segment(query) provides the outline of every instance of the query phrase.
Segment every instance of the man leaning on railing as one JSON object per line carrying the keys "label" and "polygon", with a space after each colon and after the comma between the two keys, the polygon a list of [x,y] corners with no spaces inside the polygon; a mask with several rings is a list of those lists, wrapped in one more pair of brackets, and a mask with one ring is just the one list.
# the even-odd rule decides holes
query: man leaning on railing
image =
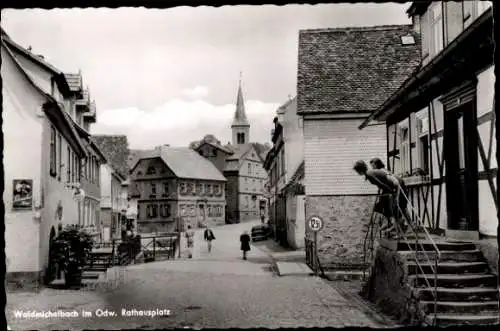
{"label": "man leaning on railing", "polygon": [[[379,198],[377,205],[375,208],[376,211],[383,214],[387,218],[388,222],[387,227],[382,230],[387,231],[387,235],[395,239],[399,238],[397,228],[405,233],[407,228],[404,221],[405,217],[410,222],[407,212],[407,204],[406,195],[404,192],[405,189],[400,180],[386,170],[384,169],[369,169],[364,160],[359,160],[355,162],[353,169],[360,175],[365,176],[365,179],[380,189]],[[401,210],[405,215],[401,215]],[[400,225],[396,228],[394,225]],[[404,219],[400,216],[405,216]]]}

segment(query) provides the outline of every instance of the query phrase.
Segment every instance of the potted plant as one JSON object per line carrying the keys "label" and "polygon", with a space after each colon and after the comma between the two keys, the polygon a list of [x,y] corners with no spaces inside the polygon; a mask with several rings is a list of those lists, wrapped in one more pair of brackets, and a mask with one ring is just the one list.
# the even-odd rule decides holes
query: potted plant
{"label": "potted plant", "polygon": [[68,225],[59,232],[54,243],[54,256],[61,269],[64,271],[65,277],[65,287],[80,286],[82,281],[82,276],[84,267],[89,259],[93,244],[92,235],[86,231],[81,226],[72,224],[73,225]]}

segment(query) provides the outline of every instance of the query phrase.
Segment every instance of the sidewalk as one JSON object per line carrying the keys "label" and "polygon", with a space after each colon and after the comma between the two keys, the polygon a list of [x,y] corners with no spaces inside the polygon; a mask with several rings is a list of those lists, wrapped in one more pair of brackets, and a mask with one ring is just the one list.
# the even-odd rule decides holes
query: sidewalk
{"label": "sidewalk", "polygon": [[278,243],[271,239],[268,240],[259,242],[252,243],[253,246],[265,253],[273,260],[279,276],[309,276],[314,274],[312,270],[305,263],[305,249],[294,250],[282,247]]}

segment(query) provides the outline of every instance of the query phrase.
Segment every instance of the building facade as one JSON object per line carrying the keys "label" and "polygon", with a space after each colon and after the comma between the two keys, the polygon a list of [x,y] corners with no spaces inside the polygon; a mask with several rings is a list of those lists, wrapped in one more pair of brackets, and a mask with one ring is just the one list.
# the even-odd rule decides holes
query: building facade
{"label": "building facade", "polygon": [[306,219],[316,215],[324,221],[324,227],[318,234],[317,257],[312,249],[312,232],[306,229],[307,261],[319,261],[324,268],[357,269],[366,267],[363,260],[363,243],[366,232],[365,227],[369,222],[377,192],[376,187],[369,184],[352,170],[354,162],[359,159],[368,161],[375,156],[385,160],[386,144],[385,128],[380,125],[369,126],[361,136],[357,127],[384,101],[385,96],[393,92],[419,64],[419,38],[411,25],[304,30],[299,32],[299,45],[297,99],[297,114],[302,117],[304,142],[304,157],[305,207]]}
{"label": "building facade", "polygon": [[265,184],[267,180],[267,174],[263,166],[265,156],[270,147],[256,142],[250,142],[250,124],[246,115],[242,88],[240,80],[237,95],[235,114],[231,125],[232,135],[232,142],[223,146],[213,135],[208,135],[199,141],[192,142],[189,147],[197,151],[200,155],[209,160],[222,172],[227,180],[226,191],[226,223],[238,223],[242,221],[247,221],[260,219],[261,215],[268,215],[268,199],[265,193]]}
{"label": "building facade", "polygon": [[[41,56],[37,55],[15,43],[2,29],[1,51],[2,55],[2,76],[4,152],[5,185],[4,202],[6,207],[5,218],[6,234],[6,254],[10,261],[6,284],[16,283],[15,288],[38,286],[43,282],[49,282],[54,278],[49,263],[49,249],[51,240],[55,237],[59,225],[82,223],[84,218],[83,197],[82,166],[87,158],[88,147],[78,131],[75,120],[76,111],[75,105],[81,91],[73,90],[64,74],[52,66]],[[30,148],[26,148],[26,141],[30,141]],[[19,128],[23,126],[22,135]]]}
{"label": "building facade", "polygon": [[[421,67],[395,93],[388,95],[386,100],[361,127],[365,127],[372,120],[385,121],[387,130],[387,164],[392,171],[401,175],[409,187],[414,221],[451,238],[471,240],[498,236],[498,201],[496,183],[498,168],[496,156],[494,89],[495,82],[493,52],[494,48],[492,2],[485,1],[439,2],[413,2],[408,12],[422,36]],[[450,71],[449,61],[456,63]]]}
{"label": "building facade", "polygon": [[269,214],[276,238],[281,243],[294,248],[302,248],[305,244],[305,200],[303,180],[304,176],[303,135],[301,118],[296,113],[297,108],[296,97],[288,101],[277,110],[277,116],[274,120],[274,128],[271,133],[273,146],[267,154],[264,166],[269,176],[269,188],[271,193]]}
{"label": "building facade", "polygon": [[123,177],[108,164],[103,164],[100,169],[101,191],[102,196],[100,213],[102,240],[106,242],[112,239],[117,239],[121,238],[122,224],[122,219],[124,215],[123,208],[123,192],[122,182],[124,181]]}
{"label": "building facade", "polygon": [[134,162],[130,174],[131,182],[129,192],[131,199],[137,199],[137,225],[139,233],[166,232],[175,232],[179,225],[180,220],[184,226],[189,225],[193,228],[198,227],[220,225],[225,223],[225,208],[226,204],[225,191],[226,179],[214,165],[190,148],[176,148],[165,146],[161,146],[151,151],[143,151]]}

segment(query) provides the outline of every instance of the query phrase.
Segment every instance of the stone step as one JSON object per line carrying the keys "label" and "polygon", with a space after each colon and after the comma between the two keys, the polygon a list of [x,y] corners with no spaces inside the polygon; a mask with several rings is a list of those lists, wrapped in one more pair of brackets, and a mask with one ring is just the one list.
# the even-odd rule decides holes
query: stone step
{"label": "stone step", "polygon": [[[494,287],[488,287],[480,288],[482,287],[459,288],[449,288],[437,287],[437,297],[439,301],[459,301],[463,302],[472,301],[487,301],[498,300],[499,295],[498,290],[495,285]],[[421,300],[428,301],[434,301],[434,288],[420,288],[416,290],[416,294]]]}
{"label": "stone step", "polygon": [[[481,273],[485,273],[489,272],[489,265],[485,262],[443,262],[439,261],[437,267],[437,272],[441,274],[454,274]],[[423,273],[428,274],[434,274],[435,265],[433,261],[429,262],[418,261],[418,265],[416,261],[409,261],[407,265],[408,265],[408,271],[411,275]]]}
{"label": "stone step", "polygon": [[[464,274],[460,275],[454,274],[437,274],[437,287],[457,288],[478,287],[497,287],[497,277],[492,274]],[[435,285],[435,279],[433,274],[421,275],[410,275],[408,279],[410,283],[417,287],[425,287],[429,286],[434,287]]]}
{"label": "stone step", "polygon": [[[471,301],[467,302],[457,301],[437,301],[436,309],[438,313],[451,314],[449,313],[470,314],[480,314],[485,315],[498,312],[498,301]],[[426,313],[431,314],[434,312],[434,301],[419,301],[422,308]]]}
{"label": "stone step", "polygon": [[[484,262],[483,256],[480,250],[475,249],[473,250],[454,251],[442,250],[440,252],[440,257],[439,261],[469,262]],[[425,259],[430,258],[428,259],[434,260],[436,253],[431,251],[423,252],[400,251],[398,253],[410,261],[415,260],[417,256],[419,260]]]}
{"label": "stone step", "polygon": [[102,272],[98,272],[88,271],[88,270],[83,272],[82,277],[84,279],[98,279],[101,273]]}
{"label": "stone step", "polygon": [[405,251],[414,250],[421,251],[419,250],[430,251],[434,251],[434,243],[440,251],[464,251],[473,250],[477,249],[476,244],[469,242],[459,242],[439,241],[433,242],[429,240],[402,240],[398,242],[397,247],[398,251]]}
{"label": "stone step", "polygon": [[436,326],[441,327],[451,326],[474,325],[493,325],[499,323],[499,313],[495,314],[483,315],[466,314],[468,315],[460,314],[438,314],[435,316],[432,314],[426,316],[426,323],[429,325],[434,325],[434,321],[436,321]]}

